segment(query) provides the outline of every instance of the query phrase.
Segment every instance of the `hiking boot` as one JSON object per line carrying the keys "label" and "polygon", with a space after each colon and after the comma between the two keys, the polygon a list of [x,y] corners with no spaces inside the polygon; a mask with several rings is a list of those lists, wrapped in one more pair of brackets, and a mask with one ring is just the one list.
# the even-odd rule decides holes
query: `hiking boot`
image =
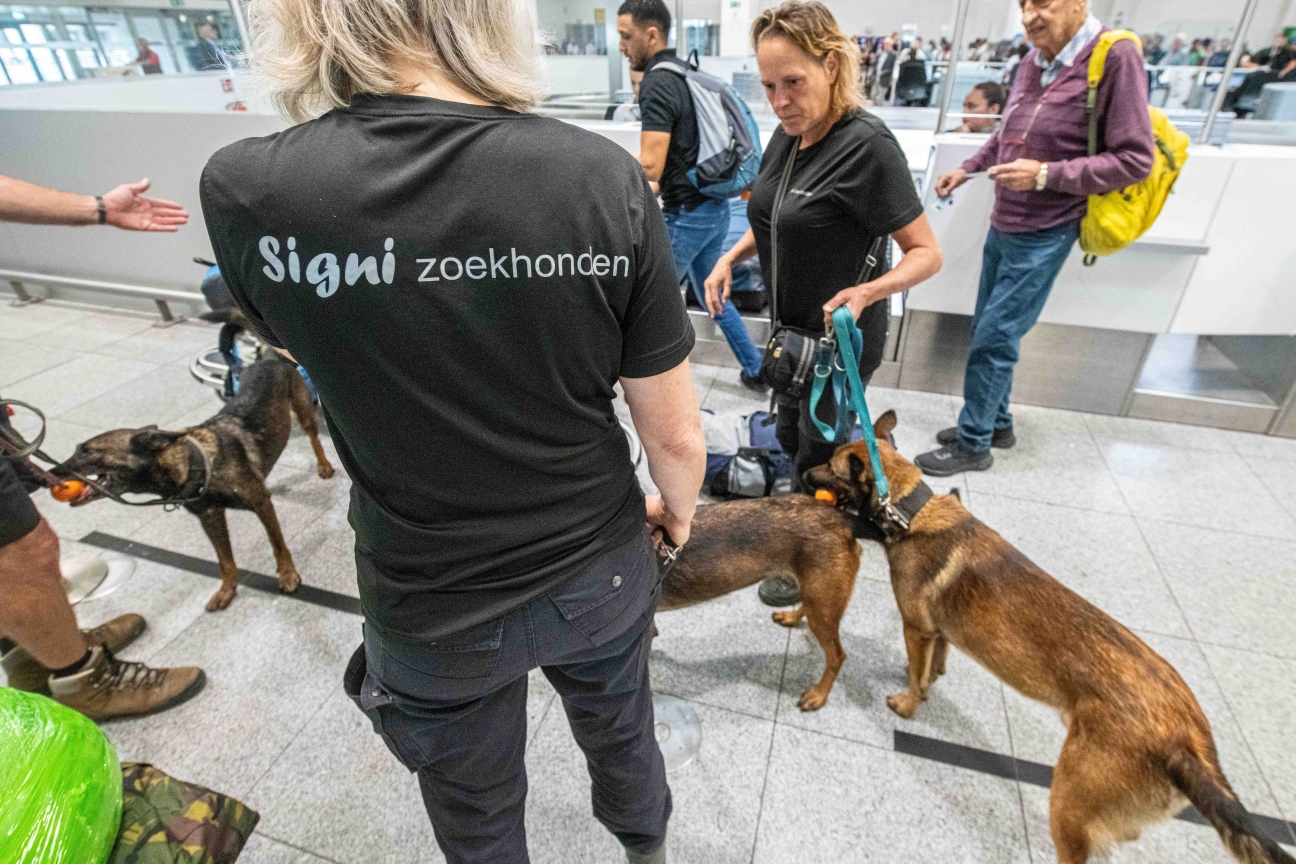
{"label": "hiking boot", "polygon": [[[0,665],[5,671],[9,687],[48,696],[50,692],[48,683],[51,671],[22,648],[14,645],[11,649],[0,654]],[[88,647],[100,645],[114,652],[122,650],[142,634],[146,626],[144,617],[133,613],[127,613],[89,630],[81,630]]]}
{"label": "hiking boot", "polygon": [[765,605],[773,607],[785,607],[797,605],[801,599],[801,593],[795,580],[782,575],[765,577],[758,590],[758,596]]}
{"label": "hiking boot", "polygon": [[[1008,449],[1015,445],[1016,439],[1012,426],[1002,429],[994,430],[991,443],[991,448]],[[951,427],[937,432],[936,439],[937,443],[946,446],[954,443],[959,437],[958,427]]]}
{"label": "hiking boot", "polygon": [[768,392],[768,387],[762,380],[759,374],[755,375],[749,375],[744,372],[740,372],[740,382],[744,387],[757,393],[763,396]]}
{"label": "hiking boot", "polygon": [[988,470],[993,464],[993,456],[988,450],[980,454],[971,449],[960,439],[947,446],[922,454],[915,458],[914,462],[925,474],[936,477],[947,476],[967,471]]}
{"label": "hiking boot", "polygon": [[54,700],[96,721],[120,717],[139,716],[163,710],[182,703],[198,693],[205,684],[205,674],[197,667],[151,668],[141,663],[118,660],[106,647],[96,645],[91,650],[91,657],[81,670],[59,678],[49,676],[49,687]]}
{"label": "hiking boot", "polygon": [[89,648],[100,644],[113,653],[121,651],[141,635],[147,627],[144,617],[134,613],[127,613],[110,620],[94,628],[81,631]]}

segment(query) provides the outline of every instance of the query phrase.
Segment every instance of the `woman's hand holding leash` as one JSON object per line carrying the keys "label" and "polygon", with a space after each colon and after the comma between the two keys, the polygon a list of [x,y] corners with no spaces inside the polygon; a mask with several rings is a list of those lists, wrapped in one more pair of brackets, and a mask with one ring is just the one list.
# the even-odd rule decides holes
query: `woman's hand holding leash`
{"label": "woman's hand holding leash", "polygon": [[838,308],[845,305],[849,307],[853,318],[858,320],[865,307],[874,302],[871,289],[872,283],[866,283],[841,290],[823,306],[825,327],[831,324],[833,312]]}

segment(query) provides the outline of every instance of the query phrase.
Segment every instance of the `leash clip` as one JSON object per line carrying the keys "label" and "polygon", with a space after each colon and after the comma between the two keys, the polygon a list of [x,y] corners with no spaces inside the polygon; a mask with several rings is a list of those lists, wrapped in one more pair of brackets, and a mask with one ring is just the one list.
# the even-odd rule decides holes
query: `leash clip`
{"label": "leash clip", "polygon": [[899,529],[894,533],[901,533],[908,530],[909,526],[909,519],[892,502],[889,494],[879,502],[880,508],[890,524]]}

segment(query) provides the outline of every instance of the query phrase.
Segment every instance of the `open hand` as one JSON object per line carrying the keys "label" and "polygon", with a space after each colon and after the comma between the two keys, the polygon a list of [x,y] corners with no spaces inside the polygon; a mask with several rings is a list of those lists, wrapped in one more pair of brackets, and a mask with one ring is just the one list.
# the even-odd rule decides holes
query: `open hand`
{"label": "open hand", "polygon": [[1027,191],[1034,190],[1042,163],[1036,160],[1020,158],[1011,162],[990,167],[988,173],[990,179],[1008,189],[1015,191]]}
{"label": "open hand", "polygon": [[188,221],[188,213],[177,203],[142,196],[150,188],[150,181],[146,178],[134,183],[123,184],[102,195],[107,214],[106,223],[127,230],[163,232],[174,232]]}

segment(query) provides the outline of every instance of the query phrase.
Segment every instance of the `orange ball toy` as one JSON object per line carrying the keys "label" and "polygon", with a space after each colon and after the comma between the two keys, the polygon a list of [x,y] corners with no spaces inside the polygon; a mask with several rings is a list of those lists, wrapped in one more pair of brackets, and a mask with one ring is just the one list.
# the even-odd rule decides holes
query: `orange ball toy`
{"label": "orange ball toy", "polygon": [[84,491],[87,485],[82,481],[73,479],[64,482],[52,488],[51,491],[52,496],[57,500],[64,503],[69,503],[77,499]]}
{"label": "orange ball toy", "polygon": [[836,496],[833,491],[826,489],[817,489],[814,496],[816,500],[824,501],[835,505],[836,501]]}

